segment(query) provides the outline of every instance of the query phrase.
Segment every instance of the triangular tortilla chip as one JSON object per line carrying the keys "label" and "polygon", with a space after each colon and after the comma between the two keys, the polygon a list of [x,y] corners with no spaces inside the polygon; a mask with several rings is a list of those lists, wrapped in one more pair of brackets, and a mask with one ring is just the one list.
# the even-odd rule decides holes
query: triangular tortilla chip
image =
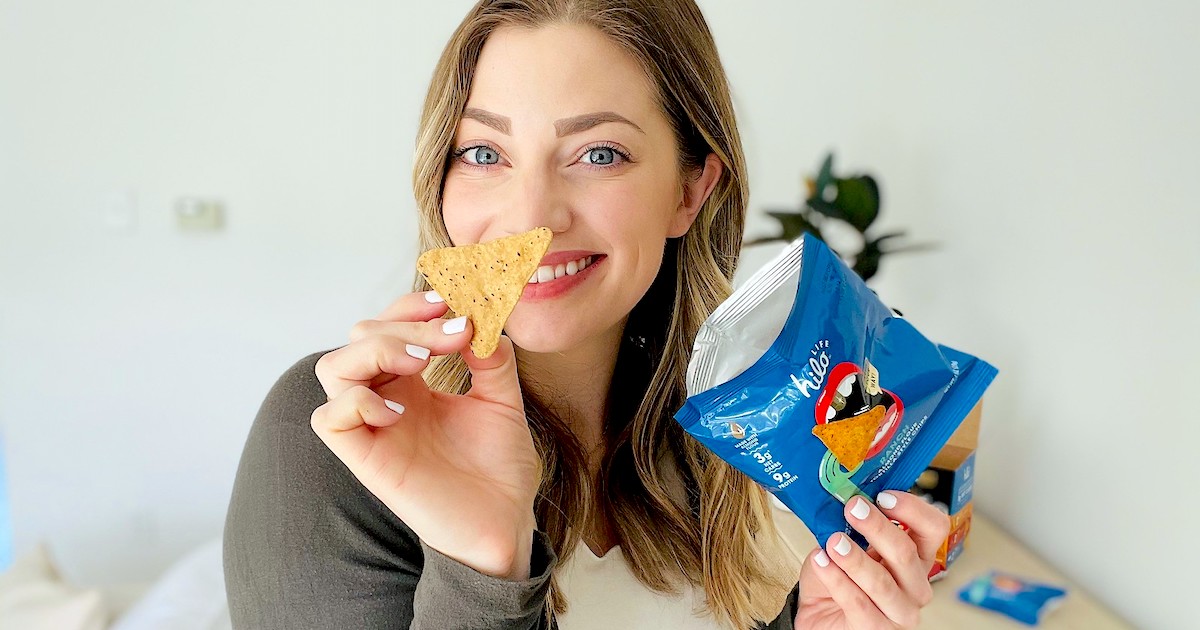
{"label": "triangular tortilla chip", "polygon": [[885,415],[884,405],[877,405],[865,414],[848,419],[815,425],[811,432],[822,441],[843,467],[851,471],[863,462],[881,422]]}
{"label": "triangular tortilla chip", "polygon": [[530,278],[536,271],[543,256],[549,248],[552,235],[550,228],[540,227],[526,233],[471,245],[436,249],[425,252],[418,259],[417,268],[455,314],[468,316],[474,327],[470,350],[479,358],[486,358],[495,351],[504,326]]}

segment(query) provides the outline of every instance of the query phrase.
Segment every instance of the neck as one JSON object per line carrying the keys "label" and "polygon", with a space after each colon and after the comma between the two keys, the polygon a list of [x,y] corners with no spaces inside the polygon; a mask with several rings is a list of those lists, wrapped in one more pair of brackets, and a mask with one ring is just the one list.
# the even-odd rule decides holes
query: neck
{"label": "neck", "polygon": [[604,443],[604,430],[607,413],[607,402],[625,321],[607,331],[583,341],[564,351],[549,353],[533,353],[516,348],[518,371],[523,375],[522,384],[566,423],[580,442],[593,465],[597,465],[603,453],[600,448]]}

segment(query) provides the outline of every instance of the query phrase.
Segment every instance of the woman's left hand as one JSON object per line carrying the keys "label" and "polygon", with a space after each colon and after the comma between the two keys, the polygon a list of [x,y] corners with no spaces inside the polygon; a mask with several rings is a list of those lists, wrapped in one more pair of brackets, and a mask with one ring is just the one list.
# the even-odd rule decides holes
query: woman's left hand
{"label": "woman's left hand", "polygon": [[[866,630],[904,628],[916,628],[920,619],[920,609],[932,600],[932,592],[928,577],[938,550],[949,533],[949,518],[938,509],[909,493],[890,491],[879,494],[876,506],[861,497],[854,498],[845,507],[846,520],[865,537],[870,546],[866,552],[841,532],[830,537],[825,549],[814,549],[804,561],[800,578],[800,596],[795,628]],[[891,518],[909,527],[907,532],[892,523]]]}

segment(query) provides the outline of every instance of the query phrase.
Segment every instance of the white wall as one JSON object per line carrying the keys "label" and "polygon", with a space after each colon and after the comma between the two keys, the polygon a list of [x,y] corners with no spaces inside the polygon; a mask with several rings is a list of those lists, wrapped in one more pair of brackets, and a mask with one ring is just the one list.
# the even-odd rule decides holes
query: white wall
{"label": "white wall", "polygon": [[[0,0],[0,407],[18,552],[46,539],[73,579],[96,583],[151,579],[179,554],[218,534],[242,441],[266,390],[283,369],[304,354],[343,343],[348,329],[409,287],[415,239],[409,176],[419,100],[444,41],[471,2],[103,2]],[[1003,371],[987,398],[976,494],[980,508],[1132,622],[1144,627],[1184,627],[1191,619],[1178,597],[1199,559],[1192,489],[1200,470],[1188,447],[1200,438],[1187,397],[1200,377],[1194,358],[1200,354],[1200,268],[1191,239],[1200,232],[1192,186],[1200,162],[1198,5],[1166,2],[756,2],[704,1],[732,81],[750,163],[754,208],[793,206],[801,196],[800,179],[832,147],[842,167],[871,171],[883,182],[885,227],[908,228],[916,240],[939,242],[939,251],[887,259],[875,287],[929,335],[992,360]],[[170,204],[183,195],[208,195],[226,202],[229,226],[213,236],[175,230]],[[106,228],[105,210],[130,191],[137,201],[133,227]],[[772,229],[761,215],[750,222],[752,235]]]}

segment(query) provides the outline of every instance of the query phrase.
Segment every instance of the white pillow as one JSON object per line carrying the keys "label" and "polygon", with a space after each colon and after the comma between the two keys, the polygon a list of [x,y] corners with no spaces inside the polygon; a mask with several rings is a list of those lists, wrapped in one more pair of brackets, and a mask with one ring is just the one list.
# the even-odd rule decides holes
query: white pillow
{"label": "white pillow", "polygon": [[108,610],[98,589],[79,589],[63,582],[44,545],[40,543],[32,551],[18,558],[10,568],[0,575],[0,617],[4,628],[19,628],[23,630],[104,630],[108,620]]}
{"label": "white pillow", "polygon": [[194,550],[177,562],[151,587],[147,593],[116,621],[110,630],[232,630],[224,584],[221,539],[217,538]]}

